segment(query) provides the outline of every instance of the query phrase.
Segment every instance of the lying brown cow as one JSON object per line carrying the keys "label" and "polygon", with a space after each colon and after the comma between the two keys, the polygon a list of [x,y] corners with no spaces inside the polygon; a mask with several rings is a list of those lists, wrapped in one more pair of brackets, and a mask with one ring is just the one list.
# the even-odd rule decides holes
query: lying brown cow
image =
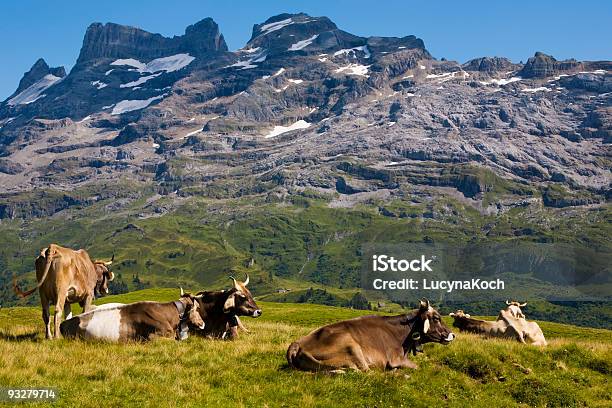
{"label": "lying brown cow", "polygon": [[204,323],[199,314],[197,298],[189,294],[184,294],[181,288],[181,298],[177,301],[165,303],[146,301],[122,305],[107,306],[103,305],[91,311],[76,316],[62,323],[60,329],[63,336],[73,338],[99,339],[111,341],[148,340],[158,337],[184,339],[187,333],[187,325],[191,324],[203,329]]}
{"label": "lying brown cow", "polygon": [[454,319],[453,326],[457,328],[461,331],[470,333],[481,334],[487,337],[506,338],[515,340],[519,340],[519,334],[510,326],[506,322],[498,320],[496,321],[489,321],[471,318],[471,316],[462,310],[457,310],[456,312],[448,314]]}
{"label": "lying brown cow", "polygon": [[249,278],[248,275],[245,281],[241,282],[232,277],[233,284],[233,288],[229,290],[215,291],[203,291],[197,293],[197,300],[199,304],[199,311],[205,323],[205,330],[198,330],[195,332],[207,337],[233,339],[237,337],[237,332],[238,326],[246,331],[238,316],[250,316],[255,318],[260,316],[262,312],[257,305],[251,293],[248,289]]}
{"label": "lying brown cow", "polygon": [[364,371],[374,367],[382,369],[417,368],[416,364],[408,359],[409,352],[416,353],[422,343],[435,342],[448,345],[455,337],[442,321],[439,313],[431,307],[428,300],[424,299],[420,303],[419,308],[407,314],[395,316],[365,316],[328,325],[318,329],[303,337],[289,346],[286,357],[290,366],[297,369],[312,371],[342,371],[346,368]]}
{"label": "lying brown cow", "polygon": [[35,288],[22,292],[14,281],[15,292],[22,297],[28,296],[38,289],[39,291],[46,337],[51,339],[50,318],[49,308],[51,303],[55,306],[54,321],[54,334],[56,338],[60,337],[60,326],[63,312],[70,316],[70,305],[78,302],[85,312],[89,311],[96,293],[108,294],[108,282],[113,280],[114,274],[107,267],[113,262],[92,261],[85,249],[75,250],[52,244],[47,248],[43,249],[35,262],[38,283]]}

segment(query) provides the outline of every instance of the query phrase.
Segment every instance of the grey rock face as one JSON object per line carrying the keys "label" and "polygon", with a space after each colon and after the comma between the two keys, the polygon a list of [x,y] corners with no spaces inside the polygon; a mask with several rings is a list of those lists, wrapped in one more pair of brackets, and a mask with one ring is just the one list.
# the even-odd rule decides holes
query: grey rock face
{"label": "grey rock face", "polygon": [[462,68],[467,71],[476,71],[490,73],[495,73],[499,72],[512,71],[516,69],[518,65],[512,63],[509,59],[505,58],[497,57],[484,57],[480,58],[473,59],[462,65]]}
{"label": "grey rock face", "polygon": [[545,78],[569,71],[575,70],[582,65],[574,59],[558,61],[553,57],[537,51],[533,57],[529,58],[526,64],[520,72],[520,76],[524,78]]}
{"label": "grey rock face", "polygon": [[137,28],[110,23],[106,24],[94,23],[89,26],[86,32],[77,62],[77,67],[89,61],[104,58],[132,58],[148,60],[182,52],[190,52],[197,56],[212,52],[227,51],[227,46],[220,32],[217,24],[212,19],[208,18],[186,28],[184,36],[166,38],[159,34],[153,34]]}

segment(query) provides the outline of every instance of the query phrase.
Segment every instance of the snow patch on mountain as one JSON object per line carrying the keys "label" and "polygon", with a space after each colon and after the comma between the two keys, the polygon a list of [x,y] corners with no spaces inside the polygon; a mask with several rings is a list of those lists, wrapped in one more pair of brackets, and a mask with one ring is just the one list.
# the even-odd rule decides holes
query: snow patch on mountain
{"label": "snow patch on mountain", "polygon": [[183,138],[186,138],[197,134],[203,131],[204,130],[203,126],[202,128],[199,128],[184,135]]}
{"label": "snow patch on mountain", "polygon": [[296,130],[309,128],[312,125],[304,120],[300,120],[289,126],[275,126],[272,131],[265,136],[266,139],[274,137],[282,134],[288,132]]}
{"label": "snow patch on mountain", "polygon": [[137,69],[141,73],[149,73],[164,72],[168,73],[177,71],[187,66],[196,59],[187,53],[182,53],[170,56],[154,59],[146,64],[132,58],[126,59],[119,59],[114,61],[109,65],[116,66],[130,66]]}
{"label": "snow patch on mountain", "polygon": [[102,89],[108,86],[109,85],[101,81],[97,80],[95,81],[90,82],[91,85],[96,87],[98,90],[101,89]]}
{"label": "snow patch on mountain", "polygon": [[162,74],[162,72],[159,72],[154,74],[146,76],[141,77],[138,79],[134,81],[120,85],[120,89],[121,88],[135,87],[141,85],[146,82],[157,77],[158,76]]}
{"label": "snow patch on mountain", "polygon": [[480,83],[484,85],[493,84],[495,84],[499,86],[504,85],[515,82],[521,81],[523,79],[520,77],[512,77],[508,79],[492,79],[489,81],[481,81]]}
{"label": "snow patch on mountain", "polygon": [[341,67],[335,70],[336,73],[343,73],[347,75],[354,75],[358,76],[369,77],[368,73],[370,65],[367,66],[359,64],[349,64],[349,65]]}
{"label": "snow patch on mountain", "polygon": [[521,89],[521,92],[534,93],[543,91],[546,92],[547,92],[552,90],[546,87],[537,87],[535,88],[525,88]]}
{"label": "snow patch on mountain", "polygon": [[318,33],[309,38],[298,42],[292,45],[288,50],[289,51],[296,51],[301,50],[305,48],[311,44],[318,37]]}
{"label": "snow patch on mountain", "polygon": [[262,62],[266,60],[267,54],[264,49],[257,54],[250,58],[246,60],[240,61],[231,65],[230,65],[225,68],[231,67],[235,67],[239,68],[243,70],[255,68],[257,67],[256,63]]}
{"label": "snow patch on mountain", "polygon": [[266,75],[262,76],[262,79],[266,79],[280,75],[286,71],[286,69],[284,68],[280,68],[277,72],[272,75]]}
{"label": "snow patch on mountain", "polygon": [[363,46],[355,47],[348,49],[342,49],[334,53],[333,56],[346,55],[352,54],[355,58],[355,51],[360,51],[364,53],[364,58],[370,58],[371,54],[367,46],[365,45]]}
{"label": "snow patch on mountain", "polygon": [[287,26],[293,24],[293,22],[292,18],[288,18],[288,19],[266,24],[261,26],[259,31],[263,34],[268,34],[275,31],[282,29],[282,28]]}
{"label": "snow patch on mountain", "polygon": [[17,95],[7,101],[8,105],[14,106],[15,105],[24,105],[32,103],[41,98],[46,97],[43,92],[63,79],[52,74],[48,74],[21,92]]}
{"label": "snow patch on mountain", "polygon": [[113,109],[110,115],[117,115],[125,113],[130,111],[139,110],[147,107],[156,100],[160,100],[164,98],[167,94],[163,94],[158,96],[153,97],[143,100],[123,100],[117,103]]}

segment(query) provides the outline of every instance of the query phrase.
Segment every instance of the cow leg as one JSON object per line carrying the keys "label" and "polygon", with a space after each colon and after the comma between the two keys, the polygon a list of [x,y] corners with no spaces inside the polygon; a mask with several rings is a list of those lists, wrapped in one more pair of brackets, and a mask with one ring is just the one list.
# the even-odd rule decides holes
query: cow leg
{"label": "cow leg", "polygon": [[387,369],[391,369],[392,370],[408,368],[413,369],[417,369],[418,365],[410,360],[407,356],[403,356],[403,357],[390,361],[387,365]]}
{"label": "cow leg", "polygon": [[92,305],[94,296],[92,295],[94,294],[88,294],[84,300],[80,303],[83,309],[83,313],[88,312],[93,309]]}
{"label": "cow leg", "polygon": [[61,338],[60,327],[62,320],[63,314],[63,310],[65,303],[66,299],[61,294],[58,294],[58,299],[55,305],[54,318],[54,338],[58,339]]}
{"label": "cow leg", "polygon": [[51,333],[50,322],[50,312],[49,307],[50,309],[49,301],[45,296],[41,294],[40,298],[41,300],[42,312],[42,316],[45,327],[45,337],[46,339],[50,339],[52,335]]}
{"label": "cow leg", "polygon": [[65,302],[64,307],[64,315],[66,320],[72,318],[71,305],[69,302]]}
{"label": "cow leg", "polygon": [[357,344],[353,344],[355,345],[350,346],[349,351],[352,357],[353,362],[356,367],[349,367],[355,369],[365,372],[369,370],[369,365],[366,360],[362,348]]}

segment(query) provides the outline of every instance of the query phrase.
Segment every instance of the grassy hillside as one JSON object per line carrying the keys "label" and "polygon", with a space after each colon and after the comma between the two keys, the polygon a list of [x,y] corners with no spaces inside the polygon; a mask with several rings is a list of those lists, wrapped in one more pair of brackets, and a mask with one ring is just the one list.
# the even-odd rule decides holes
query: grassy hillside
{"label": "grassy hillside", "polygon": [[[0,386],[56,386],[61,394],[56,406],[111,407],[131,405],[163,407],[186,406],[267,406],[271,407],[316,406],[333,407],[350,406],[407,407],[454,406],[458,407],[571,406],[606,407],[612,404],[609,383],[612,366],[612,331],[582,328],[555,323],[541,322],[541,326],[550,343],[549,347],[541,349],[506,341],[484,340],[477,336],[460,334],[450,346],[426,345],[425,353],[414,358],[420,366],[418,371],[354,373],[336,376],[298,372],[288,369],[284,355],[288,344],[316,327],[331,322],[364,314],[360,311],[316,305],[305,305],[259,302],[264,312],[260,319],[242,319],[251,331],[233,342],[210,340],[193,337],[183,342],[161,340],[150,343],[112,344],[96,342],[42,340],[42,324],[38,308],[0,308]],[[143,299],[171,300],[177,297],[177,290],[155,289],[104,298],[108,302],[115,301],[128,302]]]}
{"label": "grassy hillside", "polygon": [[[384,202],[373,199],[349,208],[331,208],[329,197],[323,198],[305,192],[291,195],[284,202],[263,195],[246,199],[213,200],[196,197],[187,198],[178,205],[170,197],[144,198],[126,202],[116,210],[108,210],[109,206],[119,205],[112,200],[102,200],[83,208],[66,210],[44,219],[0,221],[0,302],[4,305],[22,305],[12,291],[11,279],[13,274],[19,276],[24,286],[34,285],[33,263],[40,250],[52,242],[75,248],[86,248],[94,258],[107,258],[116,253],[114,290],[121,291],[158,287],[219,287],[225,285],[229,274],[241,276],[250,273],[254,293],[271,295],[281,288],[291,288],[293,293],[282,296],[271,296],[270,300],[298,301],[296,293],[313,287],[328,291],[332,296],[315,297],[312,301],[341,304],[352,296],[360,285],[363,245],[370,243],[430,243],[467,244],[513,242],[563,243],[575,248],[579,263],[589,272],[604,271],[593,283],[593,287],[599,287],[612,252],[609,237],[612,232],[610,206],[576,209],[555,209],[533,206],[515,208],[501,215],[484,215],[466,202],[447,197],[438,199],[408,196]],[[610,310],[598,306],[580,314],[575,306],[547,307],[556,311],[539,317],[586,325],[611,326],[611,314],[597,314],[597,310]],[[390,302],[379,294],[368,294],[368,300]],[[538,297],[524,295],[531,303]],[[37,304],[34,296],[28,300],[29,304]],[[534,285],[542,293],[552,293]],[[472,265],[462,265],[469,271]],[[494,308],[484,313],[495,313]]]}

